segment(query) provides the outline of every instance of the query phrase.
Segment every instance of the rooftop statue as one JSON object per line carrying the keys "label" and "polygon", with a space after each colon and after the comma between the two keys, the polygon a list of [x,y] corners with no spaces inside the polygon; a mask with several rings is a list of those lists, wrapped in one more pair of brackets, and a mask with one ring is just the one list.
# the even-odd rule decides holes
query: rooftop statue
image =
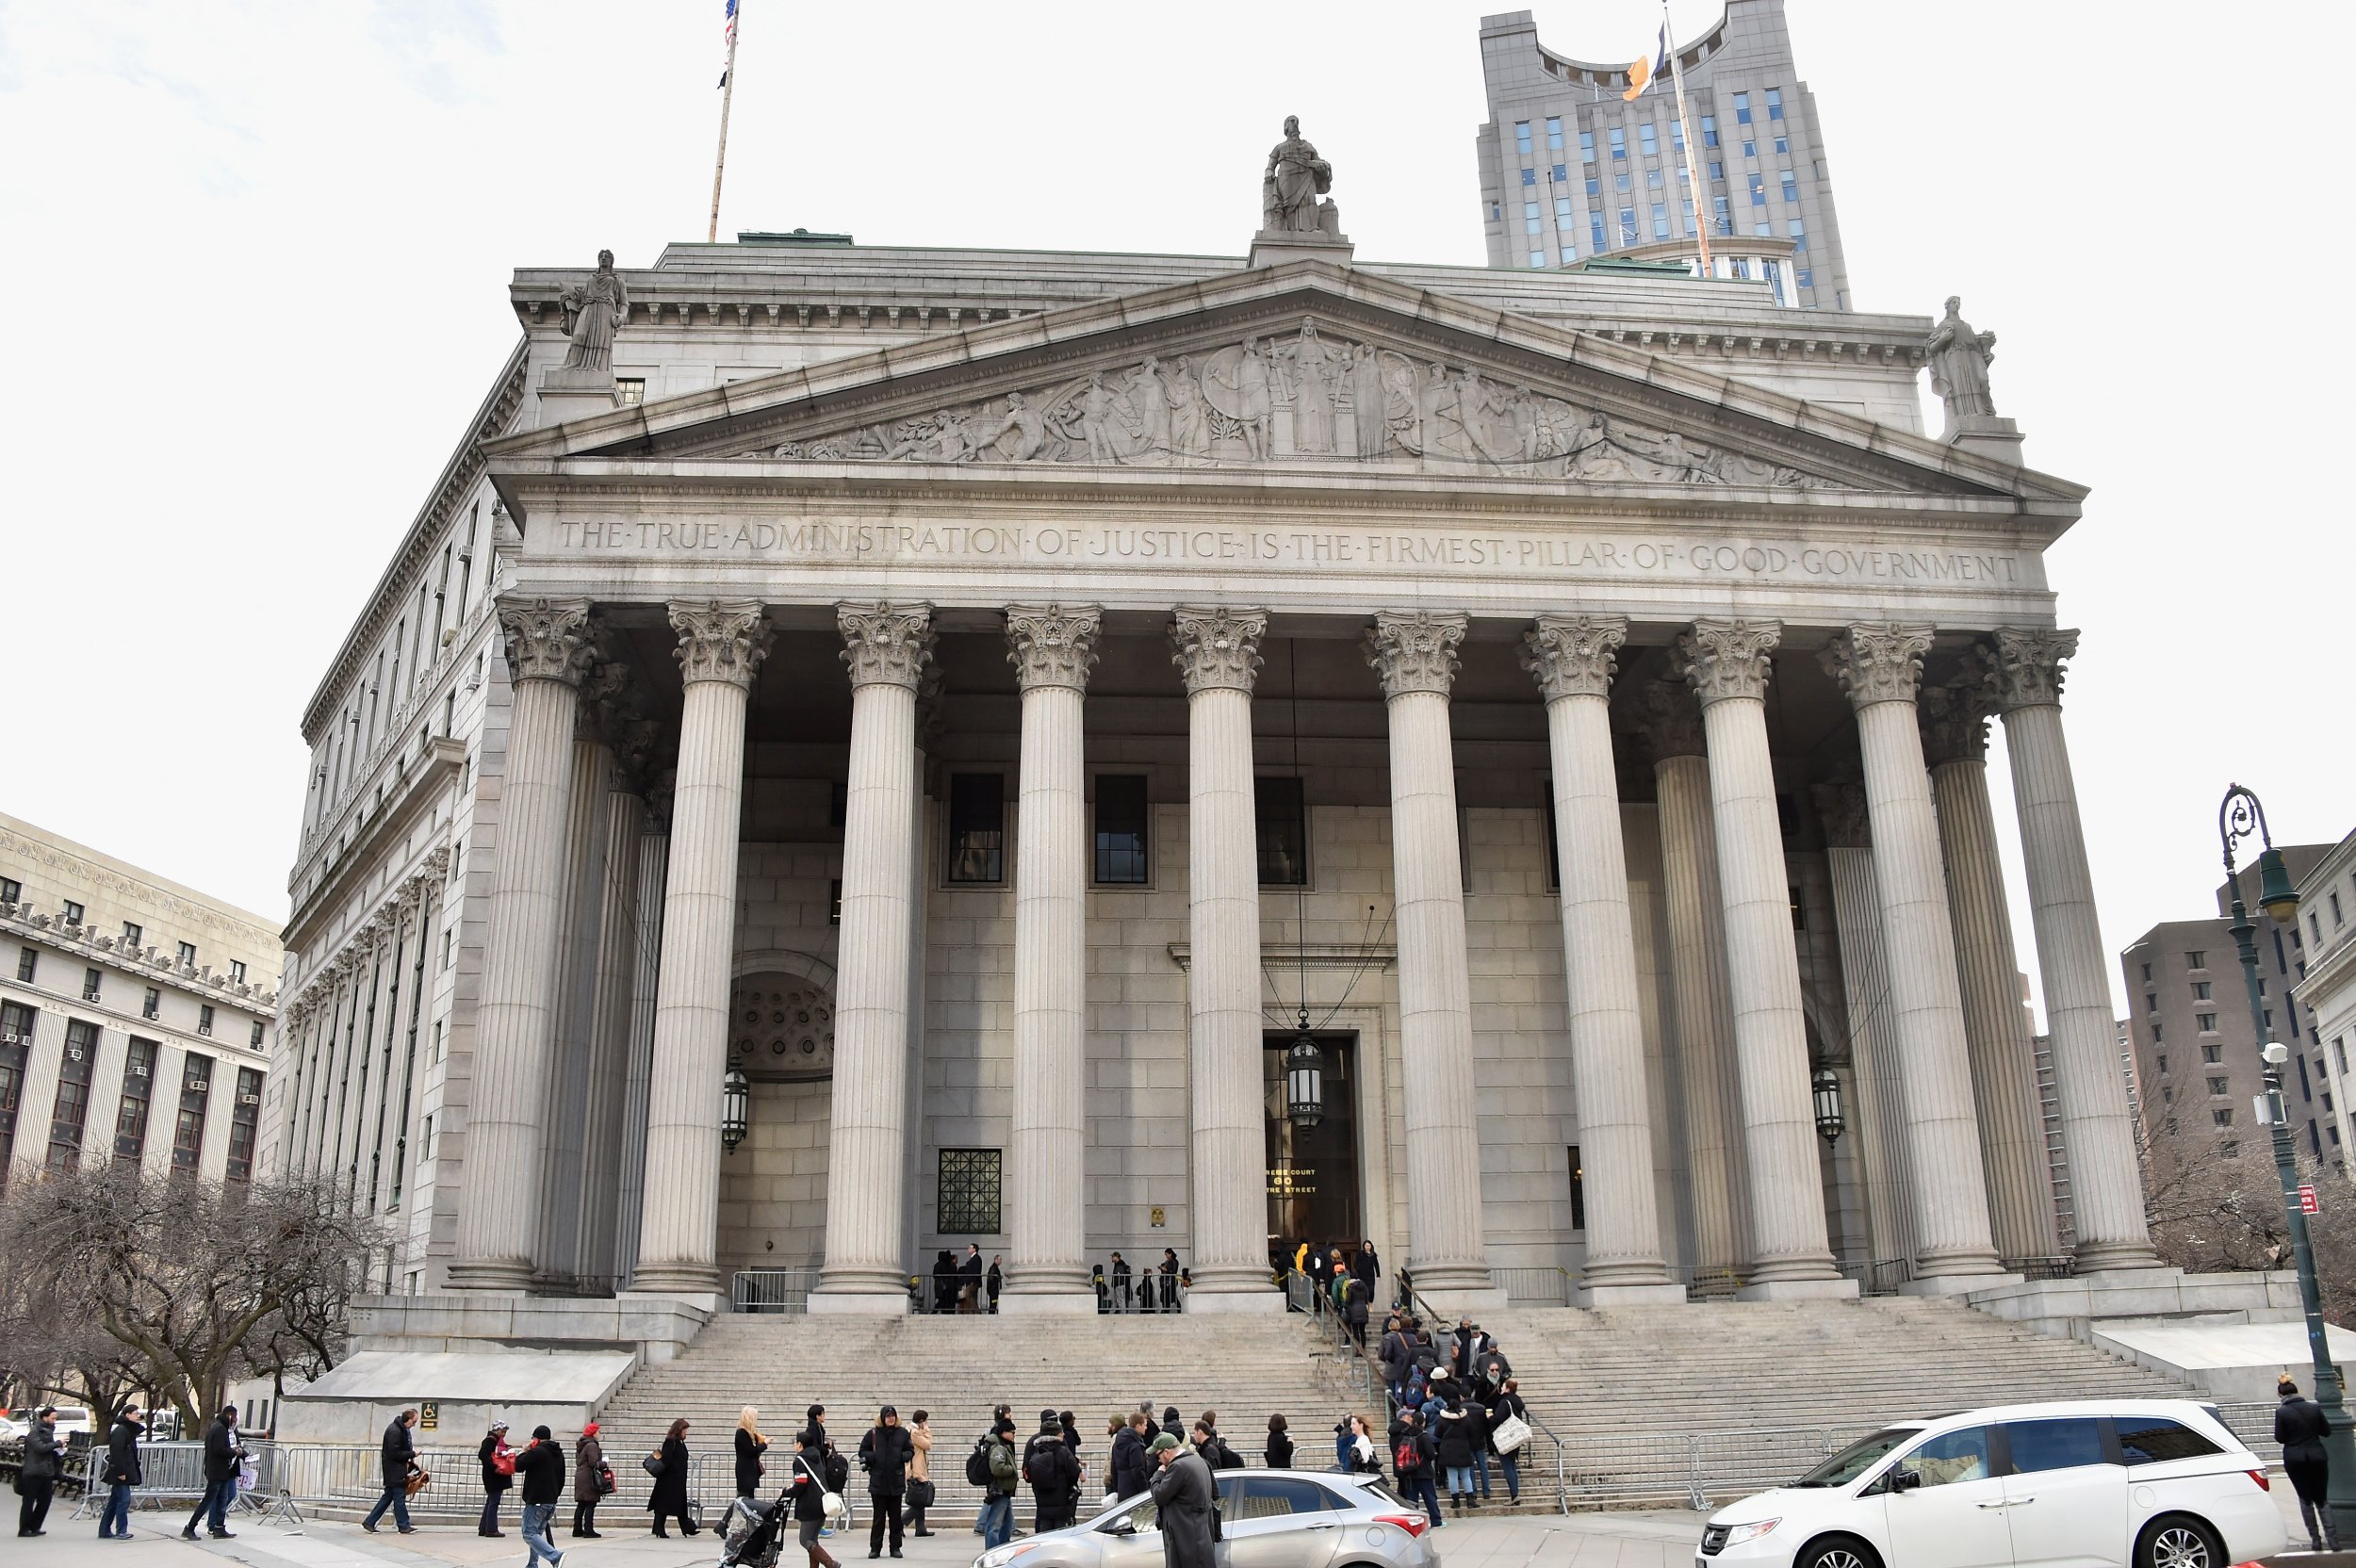
{"label": "rooftop statue", "polygon": [[1996,339],[1994,332],[1976,333],[1959,315],[1960,296],[1947,299],[1944,316],[1926,342],[1934,390],[1943,399],[1949,431],[1955,431],[1965,418],[1994,415],[1988,372]]}
{"label": "rooftop statue", "polygon": [[627,321],[630,305],[626,287],[614,270],[612,251],[599,251],[597,270],[589,280],[565,291],[562,301],[565,315],[565,329],[570,344],[563,366],[569,370],[611,373],[614,334]]}
{"label": "rooftop statue", "polygon": [[1314,145],[1301,138],[1297,115],[1284,120],[1284,137],[1270,152],[1263,181],[1263,234],[1312,234],[1336,240],[1340,238],[1338,209],[1333,201],[1318,199],[1332,189],[1332,165],[1319,157]]}

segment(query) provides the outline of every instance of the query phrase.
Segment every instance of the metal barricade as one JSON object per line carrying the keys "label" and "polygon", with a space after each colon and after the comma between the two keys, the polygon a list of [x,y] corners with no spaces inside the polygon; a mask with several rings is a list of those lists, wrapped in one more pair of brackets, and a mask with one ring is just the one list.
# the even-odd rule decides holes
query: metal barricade
{"label": "metal barricade", "polygon": [[1550,1266],[1492,1267],[1488,1271],[1493,1284],[1506,1293],[1509,1307],[1569,1306],[1574,1298],[1574,1278],[1567,1269]]}
{"label": "metal barricade", "polygon": [[817,1282],[820,1270],[814,1266],[761,1267],[736,1271],[731,1278],[730,1311],[740,1313],[786,1314],[807,1314],[810,1291]]}

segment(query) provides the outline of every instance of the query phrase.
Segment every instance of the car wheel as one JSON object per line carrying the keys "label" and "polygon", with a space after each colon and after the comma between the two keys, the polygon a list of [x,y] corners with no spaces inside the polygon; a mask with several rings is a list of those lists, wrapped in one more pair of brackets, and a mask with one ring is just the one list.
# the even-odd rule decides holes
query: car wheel
{"label": "car wheel", "polygon": [[2189,1515],[2174,1514],[2160,1517],[2146,1527],[2138,1541],[2135,1558],[2136,1568],[2229,1568],[2223,1546],[2216,1533],[2206,1523]]}
{"label": "car wheel", "polygon": [[1879,1558],[1868,1544],[1857,1537],[1834,1535],[1812,1542],[1798,1557],[1793,1568],[1882,1568]]}

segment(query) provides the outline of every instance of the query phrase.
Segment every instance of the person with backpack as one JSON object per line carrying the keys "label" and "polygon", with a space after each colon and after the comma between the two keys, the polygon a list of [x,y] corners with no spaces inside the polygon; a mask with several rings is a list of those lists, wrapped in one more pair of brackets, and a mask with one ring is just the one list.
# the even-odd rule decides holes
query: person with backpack
{"label": "person with backpack", "polygon": [[1014,1526],[1013,1499],[1021,1472],[1012,1442],[1016,1430],[1010,1419],[1002,1414],[981,1438],[966,1462],[967,1482],[983,1490],[984,1502],[973,1528],[983,1536],[985,1551],[1006,1544],[1012,1537]]}
{"label": "person with backpack", "polygon": [[1414,1347],[1403,1326],[1395,1321],[1382,1339],[1379,1354],[1384,1384],[1395,1406],[1401,1402],[1414,1371]]}
{"label": "person with backpack", "polygon": [[1209,1446],[1203,1456],[1214,1470],[1246,1468],[1248,1463],[1217,1430],[1217,1411],[1205,1410],[1198,1425],[1208,1434]]}
{"label": "person with backpack", "polygon": [[876,1424],[862,1436],[858,1452],[859,1465],[867,1473],[872,1510],[869,1560],[877,1559],[884,1548],[888,1528],[890,1552],[894,1559],[901,1557],[904,1527],[901,1506],[907,1475],[916,1454],[909,1433],[900,1424],[895,1406],[882,1405]]}
{"label": "person with backpack", "polygon": [[534,1428],[532,1442],[515,1459],[515,1473],[521,1485],[521,1532],[528,1548],[527,1568],[536,1568],[544,1560],[549,1568],[560,1568],[564,1553],[553,1547],[548,1531],[565,1483],[566,1464],[562,1451],[553,1441],[551,1429],[543,1424]]}
{"label": "person with backpack", "polygon": [[515,1455],[506,1439],[508,1425],[504,1420],[494,1420],[478,1449],[482,1486],[485,1494],[485,1502],[479,1525],[479,1535],[497,1539],[504,1534],[499,1523],[499,1513],[505,1493],[514,1485]]}
{"label": "person with backpack", "polygon": [[1429,1518],[1432,1528],[1442,1527],[1445,1523],[1436,1494],[1432,1473],[1434,1454],[1419,1411],[1411,1407],[1400,1413],[1390,1429],[1393,1472],[1400,1495],[1413,1506],[1419,1506]]}
{"label": "person with backpack", "polygon": [[1034,1496],[1034,1532],[1042,1534],[1072,1524],[1072,1494],[1078,1479],[1078,1462],[1067,1441],[1057,1413],[1052,1409],[1040,1411],[1040,1430],[1025,1444],[1021,1471]]}
{"label": "person with backpack", "polygon": [[796,1453],[789,1484],[793,1498],[793,1514],[797,1526],[797,1539],[806,1553],[809,1568],[842,1568],[823,1544],[827,1516],[825,1502],[828,1492],[822,1467],[826,1446],[824,1431],[813,1428],[796,1435]]}

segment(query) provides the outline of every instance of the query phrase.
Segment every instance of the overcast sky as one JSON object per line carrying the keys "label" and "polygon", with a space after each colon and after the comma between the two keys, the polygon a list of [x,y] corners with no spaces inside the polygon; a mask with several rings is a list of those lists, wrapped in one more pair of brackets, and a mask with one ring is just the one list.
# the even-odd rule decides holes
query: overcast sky
{"label": "overcast sky", "polygon": [[[721,0],[0,0],[0,272],[16,355],[0,384],[0,604],[5,604],[2,809],[276,918],[282,917],[304,782],[299,717],[317,681],[518,333],[504,290],[515,267],[588,265],[601,245],[632,267],[705,230],[718,100]],[[2085,519],[2051,554],[2064,624],[2085,629],[2065,707],[2108,946],[2211,907],[2217,798],[2234,777],[2262,793],[2281,841],[2333,841],[2351,827],[2349,695],[2342,685],[2350,581],[2342,295],[2341,92],[2299,90],[2301,60],[2349,57],[2348,7],[1789,0],[1800,73],[1817,94],[1857,305],[1933,314],[1950,291],[2000,339],[1993,386],[2036,466],[2093,486]],[[1239,253],[1257,220],[1259,168],[1289,112],[1327,157],[1360,256],[1478,264],[1483,257],[1472,136],[1484,116],[1474,3],[830,5],[746,0],[722,230],[810,226],[881,243]],[[1651,41],[1649,0],[1537,5],[1548,46],[1583,58],[1630,59]],[[1716,20],[1713,0],[1675,0],[1681,38]]]}

